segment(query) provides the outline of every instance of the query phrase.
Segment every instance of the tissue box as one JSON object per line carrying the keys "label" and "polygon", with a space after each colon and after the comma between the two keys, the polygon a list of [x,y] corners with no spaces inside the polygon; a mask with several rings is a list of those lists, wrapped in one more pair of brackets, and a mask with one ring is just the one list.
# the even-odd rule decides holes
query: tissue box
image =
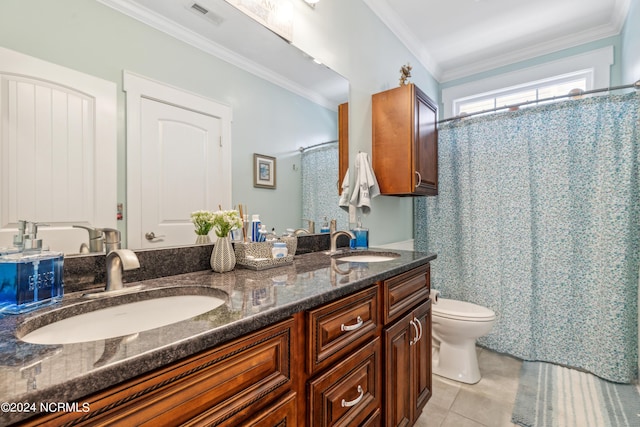
{"label": "tissue box", "polygon": [[63,296],[63,254],[56,252],[46,251],[31,254],[19,253],[0,256],[0,313],[18,314],[30,311],[45,305],[60,301]]}

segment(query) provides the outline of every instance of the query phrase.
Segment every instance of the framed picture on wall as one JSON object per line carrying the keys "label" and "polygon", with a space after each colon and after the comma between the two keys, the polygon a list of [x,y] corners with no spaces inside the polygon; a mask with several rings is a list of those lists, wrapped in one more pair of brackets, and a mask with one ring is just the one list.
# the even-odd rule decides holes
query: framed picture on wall
{"label": "framed picture on wall", "polygon": [[274,189],[276,188],[276,158],[269,156],[254,153],[253,157],[254,167],[254,187]]}

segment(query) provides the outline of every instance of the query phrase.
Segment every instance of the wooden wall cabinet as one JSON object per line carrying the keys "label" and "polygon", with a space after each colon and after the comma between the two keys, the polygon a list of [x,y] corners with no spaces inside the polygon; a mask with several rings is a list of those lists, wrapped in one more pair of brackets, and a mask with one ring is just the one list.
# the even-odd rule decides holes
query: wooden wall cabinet
{"label": "wooden wall cabinet", "polygon": [[[383,298],[384,318],[389,320],[383,331],[383,339],[385,362],[384,425],[388,427],[410,426],[415,423],[432,394],[431,365],[431,302],[429,298],[429,270],[428,266],[420,267],[383,282]],[[403,308],[395,311],[394,308]]]}
{"label": "wooden wall cabinet", "polygon": [[437,108],[436,104],[414,84],[409,84],[372,95],[372,122],[373,126],[372,143],[372,165],[378,181],[381,193],[387,195],[405,196],[438,195]]}
{"label": "wooden wall cabinet", "polygon": [[342,183],[349,166],[349,131],[348,108],[348,103],[343,103],[338,106],[338,154],[339,158],[338,179],[338,194],[342,195]]}

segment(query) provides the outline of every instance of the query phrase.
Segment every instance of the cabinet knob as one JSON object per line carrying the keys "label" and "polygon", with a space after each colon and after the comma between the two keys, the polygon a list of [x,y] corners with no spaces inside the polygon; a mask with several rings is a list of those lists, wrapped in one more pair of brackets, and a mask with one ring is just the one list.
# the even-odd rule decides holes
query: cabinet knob
{"label": "cabinet knob", "polygon": [[418,182],[415,186],[417,189],[421,184],[422,180],[421,175],[418,171],[415,171],[415,173],[418,177]]}
{"label": "cabinet knob", "polygon": [[356,320],[356,324],[350,325],[341,324],[341,331],[351,331],[355,330],[359,328],[364,324],[363,320],[359,315]]}
{"label": "cabinet knob", "polygon": [[344,399],[342,399],[341,404],[342,407],[350,407],[354,406],[359,403],[362,399],[364,395],[364,391],[360,385],[358,385],[357,390],[359,394],[359,396],[355,399],[351,401],[347,401]]}

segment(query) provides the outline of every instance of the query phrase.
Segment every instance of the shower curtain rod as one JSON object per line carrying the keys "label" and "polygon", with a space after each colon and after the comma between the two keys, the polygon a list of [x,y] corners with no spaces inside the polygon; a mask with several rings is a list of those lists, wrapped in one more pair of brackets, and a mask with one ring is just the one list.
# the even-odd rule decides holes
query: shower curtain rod
{"label": "shower curtain rod", "polygon": [[331,140],[333,141],[328,141],[305,147],[300,147],[299,150],[301,153],[309,149],[310,149],[326,145],[336,143],[339,141],[337,140]]}
{"label": "shower curtain rod", "polygon": [[456,116],[438,121],[437,124],[445,123],[446,122],[465,118],[476,115],[483,114],[500,110],[514,108],[530,104],[551,101],[564,98],[580,96],[603,92],[625,89],[631,88],[635,88],[636,90],[640,90],[640,80],[637,80],[635,83],[624,85],[585,91],[578,94],[570,94],[546,98],[533,101],[529,101],[508,105],[466,114]]}

